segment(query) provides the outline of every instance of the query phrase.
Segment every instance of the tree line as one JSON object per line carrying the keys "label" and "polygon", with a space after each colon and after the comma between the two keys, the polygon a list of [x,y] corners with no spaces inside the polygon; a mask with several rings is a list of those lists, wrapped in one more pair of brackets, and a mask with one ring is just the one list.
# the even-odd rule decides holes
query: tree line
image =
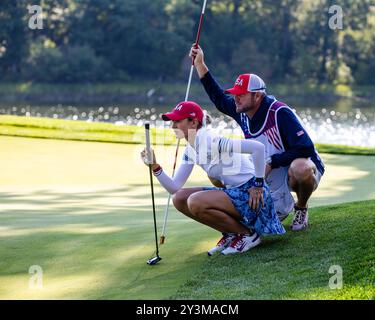
{"label": "tree line", "polygon": [[[203,0],[23,0],[0,0],[0,81],[31,81],[45,83],[84,83],[144,80],[151,81],[174,81],[186,78],[186,71],[189,67],[188,51],[195,37]],[[276,82],[307,82],[323,84],[367,85],[375,84],[375,6],[372,0],[208,0],[201,40],[207,61],[217,76],[231,80],[235,74],[247,72],[257,73]],[[43,29],[30,29],[32,14],[28,10],[30,4],[39,5],[42,10]],[[330,10],[334,6],[342,8],[342,28],[331,28],[340,24],[339,12]]]}

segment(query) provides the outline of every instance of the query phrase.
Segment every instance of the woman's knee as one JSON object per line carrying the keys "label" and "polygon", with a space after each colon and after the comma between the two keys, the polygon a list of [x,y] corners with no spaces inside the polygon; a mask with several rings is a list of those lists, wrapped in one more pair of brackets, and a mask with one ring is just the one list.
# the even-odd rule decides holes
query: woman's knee
{"label": "woman's knee", "polygon": [[177,210],[179,210],[185,208],[187,204],[187,200],[189,196],[189,195],[186,191],[182,190],[178,190],[174,195],[173,193],[172,201]]}
{"label": "woman's knee", "polygon": [[187,200],[187,205],[191,213],[197,216],[198,215],[202,213],[206,208],[205,204],[202,197],[199,193],[195,193],[191,195],[190,195]]}

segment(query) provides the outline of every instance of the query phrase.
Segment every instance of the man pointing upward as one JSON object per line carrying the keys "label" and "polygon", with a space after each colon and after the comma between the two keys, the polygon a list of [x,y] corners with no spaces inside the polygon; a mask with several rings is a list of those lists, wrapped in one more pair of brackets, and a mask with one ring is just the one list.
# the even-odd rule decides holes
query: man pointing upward
{"label": "man pointing upward", "polygon": [[[264,144],[267,159],[266,176],[280,220],[284,220],[293,209],[294,217],[291,227],[292,230],[302,230],[308,226],[308,200],[319,185],[320,179],[324,172],[324,165],[317,152],[313,143],[297,115],[284,103],[279,101],[274,97],[266,94],[266,86],[264,82],[259,76],[250,73],[240,75],[232,88],[224,91],[215,80],[204,61],[204,53],[200,47],[195,48],[194,43],[190,51],[190,56],[194,58],[194,64],[206,92],[218,110],[234,119],[241,128],[246,139],[254,139]],[[297,197],[296,203],[290,191],[295,191]]]}

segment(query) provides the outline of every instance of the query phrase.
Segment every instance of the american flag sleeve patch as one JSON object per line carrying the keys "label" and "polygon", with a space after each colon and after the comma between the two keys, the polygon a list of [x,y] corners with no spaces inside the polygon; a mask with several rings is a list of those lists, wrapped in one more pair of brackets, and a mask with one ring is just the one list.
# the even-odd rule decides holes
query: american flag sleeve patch
{"label": "american flag sleeve patch", "polygon": [[304,133],[304,131],[302,130],[298,132],[297,133],[298,138],[299,137],[303,135]]}

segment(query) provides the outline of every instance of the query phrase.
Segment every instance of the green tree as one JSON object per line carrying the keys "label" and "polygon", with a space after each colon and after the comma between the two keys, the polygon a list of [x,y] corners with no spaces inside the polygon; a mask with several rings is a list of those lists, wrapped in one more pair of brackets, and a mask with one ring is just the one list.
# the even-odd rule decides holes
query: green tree
{"label": "green tree", "polygon": [[27,50],[26,23],[26,19],[27,8],[26,1],[18,0],[2,0],[0,4],[0,66],[2,77],[5,78],[16,79],[20,72],[20,67],[22,59],[26,56]]}
{"label": "green tree", "polygon": [[[123,70],[133,76],[141,76],[156,77],[160,74],[167,75],[173,75],[178,72],[185,49],[186,42],[181,34],[174,32],[170,25],[172,9],[168,12],[167,8],[168,2],[161,0],[155,0],[151,2],[146,0],[130,0],[126,1],[118,0],[84,0],[79,3],[72,19],[71,32],[71,44],[85,43],[94,49],[97,54],[109,60],[115,69]],[[189,23],[184,19],[183,24]]]}
{"label": "green tree", "polygon": [[[1,0],[0,5],[0,63],[1,79],[69,82],[112,81],[134,79],[185,79],[188,65],[187,53],[196,36],[202,0],[36,0],[31,4],[41,4],[44,13],[43,30],[29,30],[28,25],[29,14],[26,7],[31,3],[26,0]],[[254,72],[275,82],[287,79],[297,81],[340,84],[359,84],[374,83],[375,39],[375,6],[372,0],[279,0],[209,0],[201,40],[207,61],[217,75],[229,83],[237,73]],[[344,12],[344,30],[332,30],[327,23],[331,17],[328,10],[334,4],[340,5]]]}

